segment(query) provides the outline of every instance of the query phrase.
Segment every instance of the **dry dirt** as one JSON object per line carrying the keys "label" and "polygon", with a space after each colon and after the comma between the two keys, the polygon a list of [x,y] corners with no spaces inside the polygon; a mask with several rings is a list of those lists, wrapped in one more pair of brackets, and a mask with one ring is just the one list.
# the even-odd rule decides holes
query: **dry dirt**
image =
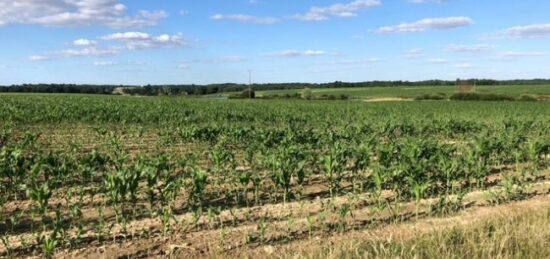
{"label": "dry dirt", "polygon": [[413,101],[413,99],[412,98],[408,98],[390,97],[383,97],[379,98],[375,98],[365,99],[362,101],[369,102],[391,102],[408,101]]}

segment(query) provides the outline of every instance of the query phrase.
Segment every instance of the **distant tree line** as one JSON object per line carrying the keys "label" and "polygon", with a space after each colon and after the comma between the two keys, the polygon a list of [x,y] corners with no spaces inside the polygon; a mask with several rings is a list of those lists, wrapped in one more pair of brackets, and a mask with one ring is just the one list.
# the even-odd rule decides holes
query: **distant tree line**
{"label": "distant tree line", "polygon": [[[6,86],[0,86],[0,92],[57,93],[103,94],[121,94],[153,96],[158,95],[202,95],[223,93],[230,92],[241,92],[248,89],[249,85],[243,84],[226,83],[224,84],[196,85],[156,85],[136,86],[114,85],[93,85],[61,84],[26,84]],[[434,80],[427,80],[423,81],[379,81],[357,82],[343,82],[339,81],[328,83],[278,83],[252,84],[253,90],[274,90],[314,88],[340,88],[373,87],[424,86],[428,85],[433,86],[453,86],[457,84],[457,81]],[[512,80],[469,79],[470,84],[487,86],[496,85],[521,85],[544,84],[550,84],[550,79]]]}
{"label": "distant tree line", "polygon": [[8,92],[31,93],[71,93],[94,94],[111,94],[115,88],[120,86],[108,85],[87,85],[65,84],[21,84],[23,85],[0,86],[0,92]]}

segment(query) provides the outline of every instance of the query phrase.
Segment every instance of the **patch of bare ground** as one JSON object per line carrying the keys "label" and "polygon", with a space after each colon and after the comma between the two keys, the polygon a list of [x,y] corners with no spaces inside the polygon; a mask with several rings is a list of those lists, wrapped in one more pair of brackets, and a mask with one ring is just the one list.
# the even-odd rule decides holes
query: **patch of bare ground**
{"label": "patch of bare ground", "polygon": [[413,99],[411,98],[392,97],[391,97],[382,97],[378,98],[374,98],[364,99],[365,102],[391,102],[408,101],[413,101]]}

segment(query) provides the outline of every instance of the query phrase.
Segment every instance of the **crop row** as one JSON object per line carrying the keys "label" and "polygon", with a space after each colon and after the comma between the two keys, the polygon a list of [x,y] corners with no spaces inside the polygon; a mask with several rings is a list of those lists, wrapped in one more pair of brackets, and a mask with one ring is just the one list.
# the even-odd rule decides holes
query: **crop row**
{"label": "crop row", "polygon": [[[83,232],[90,231],[93,226],[104,226],[95,230],[99,241],[107,238],[105,231],[107,219],[101,217],[106,211],[115,215],[112,222],[120,225],[124,232],[128,222],[143,217],[159,217],[165,224],[165,231],[169,231],[170,221],[176,213],[193,212],[199,216],[208,209],[250,206],[312,198],[318,196],[334,197],[347,193],[369,193],[381,204],[387,202],[381,197],[384,190],[391,190],[396,196],[396,201],[420,200],[429,197],[444,197],[460,195],[474,189],[482,189],[491,184],[488,178],[503,166],[514,166],[522,172],[521,177],[506,179],[512,188],[520,183],[535,181],[541,177],[538,172],[548,167],[549,144],[540,140],[521,138],[522,134],[508,135],[487,134],[466,143],[448,143],[444,141],[391,135],[384,138],[374,135],[362,142],[335,132],[321,134],[293,129],[265,135],[265,139],[237,138],[233,132],[218,134],[215,139],[205,138],[192,126],[185,135],[180,132],[181,141],[201,141],[210,147],[202,154],[187,154],[179,157],[161,153],[131,158],[115,134],[104,134],[110,144],[107,150],[87,153],[43,153],[36,143],[37,136],[29,133],[13,140],[5,132],[0,153],[1,204],[2,210],[0,228],[6,237],[12,234],[29,231],[33,233],[36,246],[41,247],[47,256],[58,246],[70,246],[72,241],[78,243],[78,236],[70,238],[65,235],[67,230],[76,228]],[[99,209],[99,216],[87,222],[81,221],[82,209],[97,204]],[[31,201],[26,208],[10,209],[8,205],[24,201]],[[317,185],[321,191],[310,191],[307,187]],[[238,146],[244,139],[251,143]],[[5,246],[9,247],[9,239],[5,239]]]}

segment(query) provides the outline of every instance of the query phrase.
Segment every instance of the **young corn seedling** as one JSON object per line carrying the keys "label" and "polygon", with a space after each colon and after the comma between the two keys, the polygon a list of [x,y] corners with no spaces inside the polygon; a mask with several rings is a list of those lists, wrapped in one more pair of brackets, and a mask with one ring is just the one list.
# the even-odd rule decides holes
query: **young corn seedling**
{"label": "young corn seedling", "polygon": [[[355,193],[363,191],[363,180],[359,177],[363,175],[362,172],[366,170],[369,165],[369,146],[365,145],[361,145],[352,151],[353,160],[353,164],[351,170],[352,174],[351,178],[352,188],[353,192]],[[359,180],[360,186],[357,186],[357,180]]]}
{"label": "young corn seedling", "polygon": [[[304,158],[304,154],[295,146],[290,146],[281,148],[272,156],[268,160],[269,167],[272,172],[272,179],[276,186],[283,189],[283,203],[285,203],[291,194],[291,185],[293,177],[300,175],[303,170],[305,163],[302,159]],[[299,178],[300,183],[304,180]]]}
{"label": "young corn seedling", "polygon": [[43,255],[46,258],[52,258],[54,254],[56,248],[58,244],[57,235],[57,234],[55,231],[51,233],[51,235],[43,239],[42,247]]}
{"label": "young corn seedling", "polygon": [[321,156],[321,160],[324,170],[325,176],[329,186],[330,197],[334,197],[334,192],[340,191],[342,178],[342,174],[346,168],[347,160],[348,162],[349,151],[343,147],[339,142],[335,146],[331,147],[329,151],[325,155]]}
{"label": "young corn seedling", "polygon": [[51,198],[52,194],[48,182],[45,182],[39,185],[37,184],[30,185],[32,186],[27,190],[28,194],[27,195],[33,200],[35,207],[37,213],[41,215],[45,216],[48,206],[49,199]]}
{"label": "young corn seedling", "polygon": [[314,225],[313,225],[315,221],[312,215],[310,214],[309,213],[306,217],[308,230],[308,234],[309,238],[311,238],[313,234],[313,229]]}
{"label": "young corn seedling", "polygon": [[226,244],[227,234],[228,236],[228,231],[226,227],[224,226],[223,225],[220,229],[219,238],[219,246],[222,248],[224,248]]}
{"label": "young corn seedling", "polygon": [[287,238],[290,240],[292,238],[293,228],[295,221],[293,216],[291,212],[287,218]]}
{"label": "young corn seedling", "polygon": [[103,204],[97,207],[98,219],[97,223],[95,225],[95,234],[97,242],[101,243],[105,235],[105,226],[106,224],[104,216],[104,206]]}
{"label": "young corn seedling", "polygon": [[197,169],[192,172],[190,185],[189,199],[189,203],[193,209],[198,207],[201,208],[203,204],[204,194],[207,185],[208,175],[202,170]]}
{"label": "young corn seedling", "polygon": [[257,228],[258,233],[259,237],[259,239],[261,242],[265,242],[267,241],[266,237],[267,229],[268,226],[266,221],[264,217],[261,217],[258,223]]}
{"label": "young corn seedling", "polygon": [[233,207],[229,209],[230,214],[231,216],[232,226],[236,226],[237,224],[238,219],[238,215],[236,214],[235,207],[234,209]]}
{"label": "young corn seedling", "polygon": [[414,180],[410,180],[412,181],[411,185],[411,189],[410,191],[415,200],[415,214],[417,219],[419,215],[419,209],[421,200],[423,199],[426,191],[430,186],[429,182],[420,183]]}
{"label": "young corn seedling", "polygon": [[193,219],[193,224],[195,228],[198,228],[199,226],[199,222],[202,216],[202,207],[198,207],[198,208],[193,209],[192,213]]}
{"label": "young corn seedling", "polygon": [[346,203],[342,204],[339,210],[339,231],[341,232],[345,232],[347,227],[347,223],[346,219],[347,215],[352,213],[351,209],[351,205],[349,203]]}
{"label": "young corn seedling", "polygon": [[241,172],[239,175],[239,182],[241,186],[242,191],[241,192],[242,198],[245,202],[248,208],[249,203],[248,196],[248,186],[251,181],[252,177],[252,172],[250,171],[244,171],[246,172]]}
{"label": "young corn seedling", "polygon": [[173,214],[172,208],[168,207],[164,207],[162,210],[162,213],[160,213],[160,216],[163,227],[163,236],[166,236],[167,234],[171,229],[171,225],[170,220],[173,219],[175,220],[175,218]]}
{"label": "young corn seedling", "polygon": [[207,214],[210,228],[213,229],[216,227],[218,217],[221,212],[221,208],[208,207]]}
{"label": "young corn seedling", "polygon": [[225,182],[228,171],[232,171],[236,168],[236,164],[234,155],[226,145],[221,140],[218,144],[213,147],[209,153],[209,158],[213,165],[212,170],[216,176],[216,184],[219,185],[224,182]]}

